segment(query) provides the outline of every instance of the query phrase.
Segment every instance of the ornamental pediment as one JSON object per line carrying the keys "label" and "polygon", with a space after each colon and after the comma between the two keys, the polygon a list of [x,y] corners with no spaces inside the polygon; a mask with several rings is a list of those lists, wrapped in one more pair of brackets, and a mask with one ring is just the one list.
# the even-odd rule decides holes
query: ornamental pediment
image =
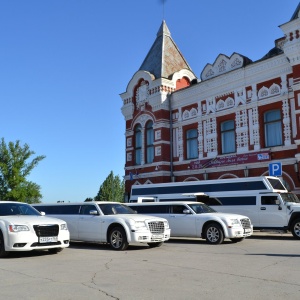
{"label": "ornamental pediment", "polygon": [[248,63],[252,61],[238,53],[234,53],[229,57],[223,54],[220,54],[217,58],[213,64],[207,64],[203,70],[201,74],[201,80],[204,81],[220,75],[231,71],[245,66]]}

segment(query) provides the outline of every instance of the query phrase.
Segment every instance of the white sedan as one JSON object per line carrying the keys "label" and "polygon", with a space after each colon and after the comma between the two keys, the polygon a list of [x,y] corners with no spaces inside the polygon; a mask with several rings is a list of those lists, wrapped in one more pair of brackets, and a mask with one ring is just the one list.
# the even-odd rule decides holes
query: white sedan
{"label": "white sedan", "polygon": [[34,208],[27,204],[18,202],[0,201],[0,257],[5,257],[12,251],[20,251],[43,250],[47,249],[51,253],[55,253],[60,252],[64,248],[69,246],[70,234],[66,222],[59,219],[46,217],[41,214]]}

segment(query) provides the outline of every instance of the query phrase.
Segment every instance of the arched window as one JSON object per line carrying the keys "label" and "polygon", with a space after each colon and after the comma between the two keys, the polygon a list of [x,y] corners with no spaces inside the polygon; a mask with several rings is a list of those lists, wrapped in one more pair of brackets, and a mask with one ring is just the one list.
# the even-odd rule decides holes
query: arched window
{"label": "arched window", "polygon": [[137,125],[135,128],[135,165],[140,165],[141,163],[142,145],[142,129],[141,125]]}
{"label": "arched window", "polygon": [[146,126],[146,163],[152,163],[154,159],[154,137],[153,122],[151,121],[149,121]]}
{"label": "arched window", "polygon": [[197,129],[186,130],[186,143],[187,155],[187,159],[193,159],[198,157],[198,147],[197,138],[198,136]]}
{"label": "arched window", "polygon": [[222,150],[222,154],[231,153],[237,152],[236,151],[235,133],[234,126],[234,122],[233,120],[229,120],[221,123],[221,140]]}
{"label": "arched window", "polygon": [[282,127],[281,114],[279,109],[275,110],[273,110],[269,111],[264,114],[264,123],[265,143],[265,147],[279,146],[283,144],[282,137]]}

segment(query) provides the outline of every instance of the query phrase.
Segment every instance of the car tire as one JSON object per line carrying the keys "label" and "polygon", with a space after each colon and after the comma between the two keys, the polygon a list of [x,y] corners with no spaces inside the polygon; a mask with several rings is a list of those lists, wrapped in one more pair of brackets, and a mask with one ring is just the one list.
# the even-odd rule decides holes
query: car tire
{"label": "car tire", "polygon": [[291,229],[292,235],[295,237],[293,238],[300,239],[300,218],[299,218],[295,220],[294,220],[292,224]]}
{"label": "car tire", "polygon": [[126,235],[125,230],[121,227],[118,226],[111,229],[109,233],[109,243],[111,247],[115,250],[119,251],[126,250],[128,246],[127,236]]}
{"label": "car tire", "polygon": [[149,247],[152,248],[159,247],[163,245],[163,242],[155,242],[153,243],[148,243]]}
{"label": "car tire", "polygon": [[7,257],[9,253],[10,252],[5,251],[5,243],[3,235],[1,231],[0,232],[0,258]]}
{"label": "car tire", "polygon": [[205,238],[207,242],[207,243],[211,244],[215,244],[215,245],[223,243],[224,239],[224,235],[222,227],[217,223],[209,223],[205,228]]}
{"label": "car tire", "polygon": [[243,241],[245,238],[243,237],[241,238],[235,238],[229,239],[234,243],[235,243]]}
{"label": "car tire", "polygon": [[62,248],[50,248],[52,249],[48,249],[48,252],[52,254],[56,254],[62,251],[64,249]]}

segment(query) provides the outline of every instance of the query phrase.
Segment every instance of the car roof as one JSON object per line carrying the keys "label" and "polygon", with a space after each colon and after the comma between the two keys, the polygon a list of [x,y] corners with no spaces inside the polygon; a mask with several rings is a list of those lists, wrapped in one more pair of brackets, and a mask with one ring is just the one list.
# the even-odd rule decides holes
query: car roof
{"label": "car roof", "polygon": [[203,204],[202,202],[190,201],[166,201],[162,202],[142,202],[136,203],[138,202],[132,203],[125,203],[127,206],[127,204],[130,205],[176,205],[181,204],[179,205],[186,204]]}
{"label": "car roof", "polygon": [[88,201],[86,202],[70,202],[64,203],[66,202],[54,203],[41,203],[31,204],[34,206],[44,206],[61,205],[82,205],[95,204],[125,204],[120,202],[102,201]]}

